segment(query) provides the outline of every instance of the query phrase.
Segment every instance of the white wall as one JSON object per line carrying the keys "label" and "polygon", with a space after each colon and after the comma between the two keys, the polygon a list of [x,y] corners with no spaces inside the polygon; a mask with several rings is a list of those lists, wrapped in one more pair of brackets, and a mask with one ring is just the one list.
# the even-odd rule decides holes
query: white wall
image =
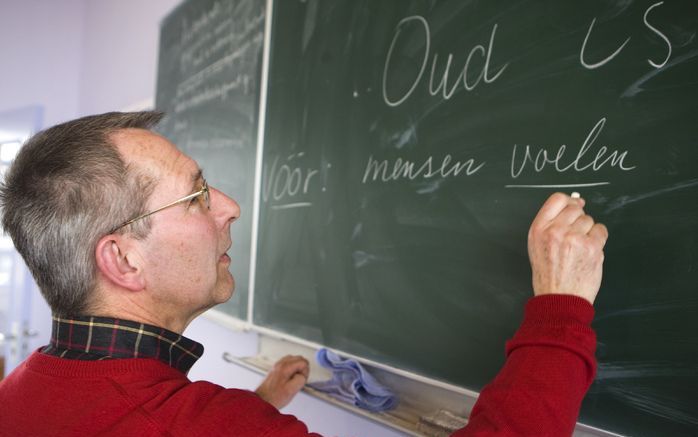
{"label": "white wall", "polygon": [[[79,113],[79,90],[81,70],[84,12],[84,0],[64,0],[60,1],[38,0],[0,0],[0,112],[5,113],[35,105],[41,106],[43,110],[43,126],[54,124],[60,121],[76,117]],[[25,301],[31,302],[30,311],[31,328],[38,335],[29,340],[28,349],[33,350],[48,342],[51,327],[50,312],[37,287],[33,284],[25,289],[31,294]],[[21,320],[22,314],[11,315],[10,320]]]}
{"label": "white wall", "polygon": [[82,82],[80,88],[80,111],[84,114],[99,113],[126,108],[136,103],[153,98],[156,86],[157,58],[159,39],[159,26],[161,19],[178,4],[180,0],[86,0],[84,53],[81,66]]}
{"label": "white wall", "polygon": [[35,104],[44,106],[44,119],[47,124],[54,124],[59,121],[72,118],[79,114],[79,105],[82,47],[83,42],[84,0],[0,0],[0,110],[8,110]]}
{"label": "white wall", "polygon": [[45,112],[44,127],[83,115],[121,109],[142,101],[153,98],[155,87],[159,25],[161,19],[178,4],[179,0],[0,0],[0,111],[36,104],[43,105]]}
{"label": "white wall", "polygon": [[[45,107],[44,127],[83,115],[122,109],[154,98],[157,67],[157,51],[160,20],[178,4],[180,0],[0,0],[0,111],[36,104]],[[255,388],[261,380],[260,376],[243,368],[224,362],[221,357],[223,350],[239,356],[254,353],[256,336],[231,332],[205,319],[198,319],[186,333],[207,346],[204,356],[194,367],[190,375],[194,379],[206,379],[228,387]],[[301,393],[283,412],[298,416],[314,431],[330,436],[346,436],[395,437],[401,434]],[[48,309],[41,299],[37,298],[34,312],[45,325],[39,329],[42,333],[39,343],[47,342]]]}

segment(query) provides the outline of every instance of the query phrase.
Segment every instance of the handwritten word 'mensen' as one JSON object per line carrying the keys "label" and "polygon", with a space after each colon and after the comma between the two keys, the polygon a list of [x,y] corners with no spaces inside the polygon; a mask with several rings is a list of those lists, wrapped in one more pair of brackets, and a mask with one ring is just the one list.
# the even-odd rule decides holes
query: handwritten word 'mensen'
{"label": "handwritten word 'mensen'", "polygon": [[[423,16],[416,15],[402,19],[398,24],[385,61],[382,83],[384,101],[387,105],[395,107],[401,104],[414,92],[421,80],[427,65],[430,53],[431,37],[429,25]],[[434,87],[438,54],[434,54],[428,88],[431,95],[435,96],[441,92],[444,99],[450,99],[460,84],[468,91],[474,90],[483,79],[485,83],[491,83],[500,77],[508,64],[503,65],[494,75],[490,75],[489,69],[494,39],[498,25],[494,23],[487,50],[482,44],[475,45],[471,50],[462,69],[452,84],[448,85],[448,78],[451,68],[453,54],[449,53],[440,83]],[[388,78],[394,49],[404,29],[409,22],[413,22],[423,30],[425,41],[422,65],[411,86],[402,96],[388,97]],[[485,59],[484,65],[476,78],[472,80],[472,73],[469,69],[470,64],[476,54],[478,54]]]}
{"label": "handwritten word 'mensen'", "polygon": [[560,173],[572,170],[579,172],[587,170],[597,171],[609,163],[613,167],[617,167],[621,170],[626,171],[634,170],[635,166],[627,166],[625,162],[628,152],[624,151],[620,154],[616,149],[607,156],[608,148],[604,146],[600,147],[593,158],[585,156],[594,143],[601,132],[606,122],[605,116],[597,122],[588,135],[578,151],[576,157],[565,165],[566,144],[559,146],[556,152],[552,153],[542,147],[534,154],[530,145],[526,146],[522,156],[517,156],[518,145],[514,145],[511,162],[511,178],[517,178],[522,174],[529,164],[533,165],[533,170],[538,173],[551,166]]}
{"label": "handwritten word 'mensen'", "polygon": [[418,168],[416,163],[411,161],[398,158],[390,164],[388,160],[379,161],[370,156],[367,163],[362,183],[379,180],[386,182],[393,180],[404,179],[414,180],[418,178],[429,179],[438,176],[442,178],[453,177],[458,176],[464,169],[467,176],[473,175],[482,168],[485,164],[484,162],[477,165],[474,159],[470,159],[464,162],[456,161],[451,165],[452,155],[446,154],[438,167],[434,170],[433,157],[428,157]]}

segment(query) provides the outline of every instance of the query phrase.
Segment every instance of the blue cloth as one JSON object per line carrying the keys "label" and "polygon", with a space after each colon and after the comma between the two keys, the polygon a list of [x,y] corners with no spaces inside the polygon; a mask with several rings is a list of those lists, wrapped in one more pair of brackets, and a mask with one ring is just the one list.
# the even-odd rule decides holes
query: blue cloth
{"label": "blue cloth", "polygon": [[307,384],[312,388],[326,393],[335,398],[374,412],[386,411],[394,408],[398,402],[397,398],[393,393],[374,378],[361,364],[354,360],[342,358],[330,350],[324,348],[317,351],[316,358],[321,366],[331,370],[333,374],[330,380]]}

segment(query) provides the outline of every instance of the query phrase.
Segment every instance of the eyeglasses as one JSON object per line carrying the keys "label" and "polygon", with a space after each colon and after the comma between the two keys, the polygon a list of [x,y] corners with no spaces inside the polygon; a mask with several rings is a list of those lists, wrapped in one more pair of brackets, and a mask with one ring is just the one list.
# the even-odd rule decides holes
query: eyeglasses
{"label": "eyeglasses", "polygon": [[129,220],[114,228],[108,233],[111,234],[118,230],[137,221],[168,208],[187,201],[195,198],[199,196],[202,196],[206,208],[210,210],[210,199],[209,188],[205,179],[203,179],[202,188],[198,191],[188,195],[147,213],[141,215]]}

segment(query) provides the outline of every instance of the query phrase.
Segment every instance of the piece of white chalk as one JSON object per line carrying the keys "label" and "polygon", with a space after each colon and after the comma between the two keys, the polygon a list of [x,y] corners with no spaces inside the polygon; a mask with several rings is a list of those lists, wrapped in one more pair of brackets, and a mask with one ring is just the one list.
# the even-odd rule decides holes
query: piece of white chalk
{"label": "piece of white chalk", "polygon": [[580,198],[580,193],[576,192],[572,192],[571,194],[571,198]]}

